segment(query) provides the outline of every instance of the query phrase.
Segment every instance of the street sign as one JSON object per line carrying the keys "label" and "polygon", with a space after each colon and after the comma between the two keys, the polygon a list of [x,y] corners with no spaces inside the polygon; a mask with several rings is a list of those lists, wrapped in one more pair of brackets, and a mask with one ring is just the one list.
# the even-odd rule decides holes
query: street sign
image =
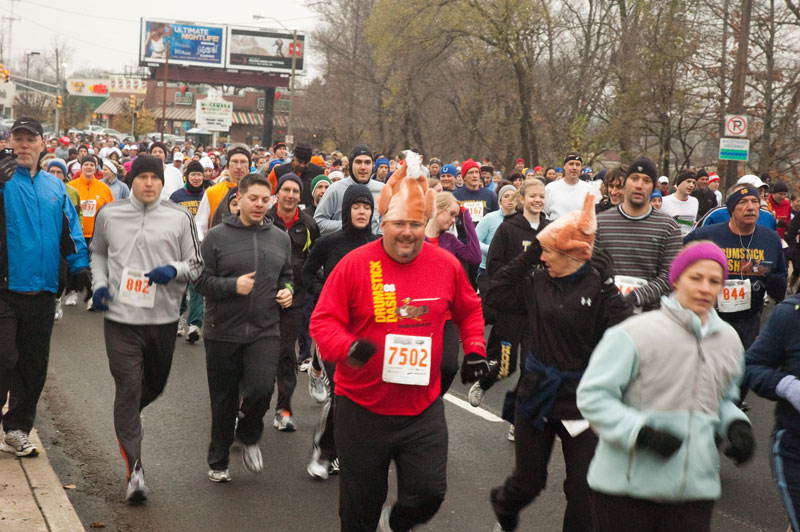
{"label": "street sign", "polygon": [[747,137],[748,121],[748,117],[743,115],[725,115],[725,136],[736,137]]}
{"label": "street sign", "polygon": [[285,139],[285,143],[292,145],[294,140],[293,135],[286,135]]}
{"label": "street sign", "polygon": [[222,100],[215,100],[211,98],[205,99],[196,101],[196,120],[198,127],[211,131],[228,131],[232,122],[232,115],[233,103]]}
{"label": "street sign", "polygon": [[721,138],[720,141],[719,160],[748,161],[749,147],[749,139]]}

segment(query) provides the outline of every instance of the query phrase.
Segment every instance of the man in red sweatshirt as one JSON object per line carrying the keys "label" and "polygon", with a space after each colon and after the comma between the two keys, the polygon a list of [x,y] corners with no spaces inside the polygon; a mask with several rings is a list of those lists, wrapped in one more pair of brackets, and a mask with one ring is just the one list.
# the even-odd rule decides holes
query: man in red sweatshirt
{"label": "man in red sweatshirt", "polygon": [[789,190],[788,185],[782,181],[777,181],[773,183],[771,192],[768,198],[769,206],[775,216],[777,223],[777,231],[780,237],[783,239],[791,217],[791,203],[787,198]]}
{"label": "man in red sweatshirt", "polygon": [[[446,493],[446,472],[448,437],[443,402],[439,395],[443,325],[450,315],[459,328],[466,355],[462,367],[462,381],[473,382],[490,370],[485,358],[484,325],[480,303],[461,266],[452,254],[424,242],[425,225],[434,208],[434,197],[419,169],[420,161],[409,161],[390,178],[379,199],[378,210],[382,217],[383,238],[356,249],[339,262],[325,284],[311,320],[310,331],[324,359],[337,363],[335,382],[337,405],[335,416],[335,439],[340,462],[340,514],[342,531],[405,531],[434,517]],[[398,474],[398,501],[380,510],[386,499],[389,464],[394,459]]]}

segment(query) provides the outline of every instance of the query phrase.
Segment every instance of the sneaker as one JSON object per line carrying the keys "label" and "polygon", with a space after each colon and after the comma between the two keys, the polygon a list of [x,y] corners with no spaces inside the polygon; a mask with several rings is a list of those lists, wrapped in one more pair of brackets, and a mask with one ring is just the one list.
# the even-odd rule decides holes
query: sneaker
{"label": "sneaker", "polygon": [[54,320],[57,321],[63,318],[63,310],[62,305],[61,298],[57,298],[55,304],[55,309]]}
{"label": "sneaker", "polygon": [[176,336],[180,337],[184,336],[186,332],[187,326],[186,322],[184,318],[180,318],[179,321]]}
{"label": "sneaker", "polygon": [[298,364],[300,373],[301,372],[306,372],[309,368],[311,365],[311,359],[310,357],[305,359]]}
{"label": "sneaker", "polygon": [[468,393],[468,397],[470,405],[474,407],[479,407],[485,394],[485,390],[481,387],[479,382],[476,381],[471,387]]}
{"label": "sneaker", "polygon": [[514,426],[513,424],[509,426],[509,431],[508,429],[507,437],[508,441],[514,442],[515,440],[515,431]]}
{"label": "sneaker", "polygon": [[320,452],[318,449],[314,449],[311,460],[307,467],[307,471],[311,477],[323,480],[328,480],[331,463],[328,460],[320,459]]}
{"label": "sneaker", "polygon": [[340,471],[339,461],[338,457],[333,460],[330,463],[329,471],[329,475],[338,475]]}
{"label": "sneaker", "polygon": [[228,469],[222,470],[212,470],[214,469],[208,471],[208,477],[210,481],[219,483],[230,482],[232,479]]}
{"label": "sneaker", "polygon": [[70,292],[65,295],[64,300],[64,305],[67,306],[77,306],[78,294],[75,290]]}
{"label": "sneaker", "polygon": [[126,496],[126,501],[130,503],[138,503],[147,499],[148,489],[146,486],[142,467],[139,461],[137,460],[134,465],[133,471],[128,481]]}
{"label": "sneaker", "polygon": [[328,386],[329,382],[324,372],[322,371],[317,372],[311,365],[308,370],[309,381],[308,390],[311,397],[316,403],[323,404],[328,400],[329,396]]}
{"label": "sneaker", "polygon": [[279,431],[292,432],[296,430],[296,426],[293,420],[291,413],[287,410],[282,410],[281,412],[277,412],[274,419],[273,426],[279,430]]}
{"label": "sneaker", "polygon": [[200,339],[200,328],[195,325],[190,325],[187,332],[186,341],[192,344],[196,342]]}
{"label": "sneaker", "polygon": [[388,506],[384,506],[381,512],[380,518],[378,526],[378,532],[393,532],[389,524],[392,507],[391,505],[386,505]]}
{"label": "sneaker", "polygon": [[34,457],[39,455],[39,449],[29,440],[29,434],[21,430],[11,430],[6,433],[4,438],[0,442],[0,450],[5,452],[12,453],[19,457]]}
{"label": "sneaker", "polygon": [[263,464],[262,455],[258,444],[246,444],[239,440],[239,445],[242,450],[242,461],[245,469],[251,473],[260,473],[263,469]]}
{"label": "sneaker", "polygon": [[87,305],[86,310],[89,311],[94,311],[93,306],[93,301],[94,300],[90,299],[87,301]]}

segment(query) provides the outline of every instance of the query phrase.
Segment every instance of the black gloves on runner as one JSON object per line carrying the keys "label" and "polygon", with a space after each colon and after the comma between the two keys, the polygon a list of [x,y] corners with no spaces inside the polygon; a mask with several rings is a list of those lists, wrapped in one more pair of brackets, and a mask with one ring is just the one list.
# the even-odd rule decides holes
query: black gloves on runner
{"label": "black gloves on runner", "polygon": [[92,280],[89,268],[82,268],[74,273],[72,279],[71,288],[78,292],[85,292],[84,301],[88,301],[92,296]]}
{"label": "black gloves on runner", "polygon": [[724,454],[733,460],[737,466],[741,465],[750,460],[754,454],[755,446],[755,442],[752,428],[750,424],[742,420],[735,420],[729,427],[727,435],[730,445],[724,450]]}
{"label": "black gloves on runner", "polygon": [[676,436],[668,432],[652,428],[648,426],[643,426],[640,430],[636,442],[636,446],[650,449],[665,459],[671,457],[682,445],[683,439]]}
{"label": "black gloves on runner", "polygon": [[600,274],[602,280],[605,281],[611,278],[613,278],[615,273],[613,261],[611,255],[606,250],[595,248],[590,263]]}
{"label": "black gloves on runner", "polygon": [[359,368],[366,364],[376,352],[377,348],[370,340],[360,339],[352,343],[348,352],[345,362],[352,367]]}
{"label": "black gloves on runner", "polygon": [[12,178],[16,171],[17,167],[16,156],[12,154],[5,154],[0,151],[0,183],[6,183]]}
{"label": "black gloves on runner", "polygon": [[490,369],[489,365],[485,357],[475,353],[467,353],[464,357],[461,368],[461,379],[463,384],[476,382],[479,379],[489,373]]}

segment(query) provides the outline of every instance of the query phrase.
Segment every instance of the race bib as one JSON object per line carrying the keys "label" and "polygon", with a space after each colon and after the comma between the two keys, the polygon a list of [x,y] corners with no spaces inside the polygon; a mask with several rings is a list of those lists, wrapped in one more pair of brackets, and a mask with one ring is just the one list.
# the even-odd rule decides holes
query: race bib
{"label": "race bib", "polygon": [[382,378],[384,382],[409,385],[428,386],[430,379],[431,353],[432,337],[426,337],[392,334],[386,335]]}
{"label": "race bib", "polygon": [[614,278],[615,283],[623,296],[628,294],[635,289],[646,285],[647,281],[641,278],[632,276],[616,275]]}
{"label": "race bib", "polygon": [[469,212],[473,222],[478,222],[483,219],[484,207],[484,203],[481,201],[466,201],[462,204]]}
{"label": "race bib", "polygon": [[88,200],[82,200],[81,203],[82,216],[85,218],[92,218],[95,216],[97,209],[97,201],[93,199]]}
{"label": "race bib", "polygon": [[678,224],[681,231],[682,236],[684,237],[689,234],[692,230],[695,222],[694,217],[690,216],[677,216],[676,221]]}
{"label": "race bib", "polygon": [[722,292],[718,295],[718,310],[725,313],[736,312],[751,309],[751,284],[749,279],[741,280],[734,280],[730,279],[725,282]]}
{"label": "race bib", "polygon": [[148,285],[148,279],[145,275],[146,272],[125,267],[123,270],[117,300],[128,305],[144,308],[153,308],[155,300],[157,288],[157,284]]}

